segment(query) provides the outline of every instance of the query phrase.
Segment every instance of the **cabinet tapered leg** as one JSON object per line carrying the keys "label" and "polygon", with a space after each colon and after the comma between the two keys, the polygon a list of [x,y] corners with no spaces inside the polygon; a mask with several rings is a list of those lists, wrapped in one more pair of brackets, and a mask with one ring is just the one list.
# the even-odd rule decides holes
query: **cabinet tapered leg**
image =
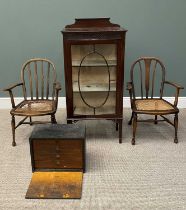
{"label": "cabinet tapered leg", "polygon": [[116,122],[116,131],[118,131],[118,122]]}
{"label": "cabinet tapered leg", "polygon": [[120,120],[118,121],[119,125],[119,143],[122,143],[122,126],[123,120]]}
{"label": "cabinet tapered leg", "polygon": [[12,135],[13,137],[12,146],[16,146],[15,137],[15,118],[12,114],[11,127],[12,125]]}

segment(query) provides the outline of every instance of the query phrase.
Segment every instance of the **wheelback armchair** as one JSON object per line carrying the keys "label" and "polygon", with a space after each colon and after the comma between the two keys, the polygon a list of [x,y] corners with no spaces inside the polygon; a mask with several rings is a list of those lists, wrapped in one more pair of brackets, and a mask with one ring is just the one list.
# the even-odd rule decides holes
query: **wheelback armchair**
{"label": "wheelback armchair", "polygon": [[[128,124],[130,125],[133,124],[133,132],[132,145],[135,145],[135,139],[137,124],[137,122],[141,122],[148,121],[153,122],[156,124],[160,121],[165,121],[174,126],[175,130],[175,134],[174,143],[178,143],[177,133],[178,127],[178,117],[179,109],[177,108],[179,92],[183,87],[174,83],[165,80],[165,67],[162,62],[158,59],[154,57],[141,57],[135,61],[131,67],[130,73],[130,77],[131,81],[127,83],[127,89],[129,92],[131,104],[132,114],[131,118]],[[163,99],[164,89],[164,85],[169,85],[176,88],[175,100],[173,104]],[[155,115],[154,119],[146,120],[138,120],[138,116],[139,114]],[[174,115],[174,121],[172,121],[165,116],[168,115]],[[156,93],[156,97],[154,96],[156,91],[155,86],[159,86],[160,93]],[[158,116],[162,117],[159,121]],[[136,97],[137,93],[140,97]]]}
{"label": "wheelback armchair", "polygon": [[[11,99],[12,108],[10,112],[12,118],[11,122],[13,139],[12,146],[16,146],[15,135],[15,129],[22,124],[28,124],[49,123],[44,121],[32,121],[32,117],[38,116],[51,115],[51,123],[57,123],[55,118],[55,114],[57,109],[58,101],[58,94],[61,89],[60,84],[56,80],[56,73],[54,64],[50,60],[39,58],[34,58],[36,59],[31,59],[26,62],[23,66],[21,72],[21,81],[23,82],[11,86],[8,88],[4,89],[4,91],[8,91]],[[16,105],[14,98],[13,89],[20,86],[22,87],[23,95],[24,98],[23,101]],[[15,116],[25,116],[22,120],[15,125]],[[29,117],[29,123],[24,121]]]}

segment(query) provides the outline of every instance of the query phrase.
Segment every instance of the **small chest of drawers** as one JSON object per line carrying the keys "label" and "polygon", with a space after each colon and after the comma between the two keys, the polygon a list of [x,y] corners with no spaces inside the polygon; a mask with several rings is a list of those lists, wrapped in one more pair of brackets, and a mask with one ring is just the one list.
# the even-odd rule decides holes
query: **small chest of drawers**
{"label": "small chest of drawers", "polygon": [[57,170],[64,171],[81,171],[85,172],[85,128],[81,126],[76,124],[71,125],[39,125],[35,127],[30,137],[30,151],[31,155],[32,171],[47,171],[54,170],[59,171]]}
{"label": "small chest of drawers", "polygon": [[30,146],[31,160],[33,175],[25,197],[26,198],[69,198],[81,198],[82,189],[83,173],[85,170],[85,128],[77,124],[69,125],[58,125],[55,124],[51,125],[36,125],[29,139],[30,141]]}

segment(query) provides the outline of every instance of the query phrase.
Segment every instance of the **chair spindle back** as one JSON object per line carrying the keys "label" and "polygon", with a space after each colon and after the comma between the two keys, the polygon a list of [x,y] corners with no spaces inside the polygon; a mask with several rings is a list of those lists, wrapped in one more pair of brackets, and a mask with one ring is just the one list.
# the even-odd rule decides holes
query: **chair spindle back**
{"label": "chair spindle back", "polygon": [[54,89],[53,85],[55,84],[56,80],[56,72],[54,64],[49,60],[47,59],[43,59],[37,58],[35,59],[31,59],[24,64],[21,71],[21,77],[23,84],[23,92],[24,98],[26,101],[29,97],[31,100],[37,99],[35,100],[42,99],[48,99],[50,98],[54,99]]}

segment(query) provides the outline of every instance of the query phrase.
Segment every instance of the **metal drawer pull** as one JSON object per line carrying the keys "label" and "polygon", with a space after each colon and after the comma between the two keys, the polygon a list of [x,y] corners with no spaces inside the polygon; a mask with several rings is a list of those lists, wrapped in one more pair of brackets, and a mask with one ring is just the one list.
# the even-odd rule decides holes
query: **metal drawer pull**
{"label": "metal drawer pull", "polygon": [[59,151],[59,146],[56,146],[56,151]]}
{"label": "metal drawer pull", "polygon": [[56,154],[56,158],[60,158],[60,154]]}
{"label": "metal drawer pull", "polygon": [[60,165],[60,161],[56,161],[56,164],[59,165]]}

